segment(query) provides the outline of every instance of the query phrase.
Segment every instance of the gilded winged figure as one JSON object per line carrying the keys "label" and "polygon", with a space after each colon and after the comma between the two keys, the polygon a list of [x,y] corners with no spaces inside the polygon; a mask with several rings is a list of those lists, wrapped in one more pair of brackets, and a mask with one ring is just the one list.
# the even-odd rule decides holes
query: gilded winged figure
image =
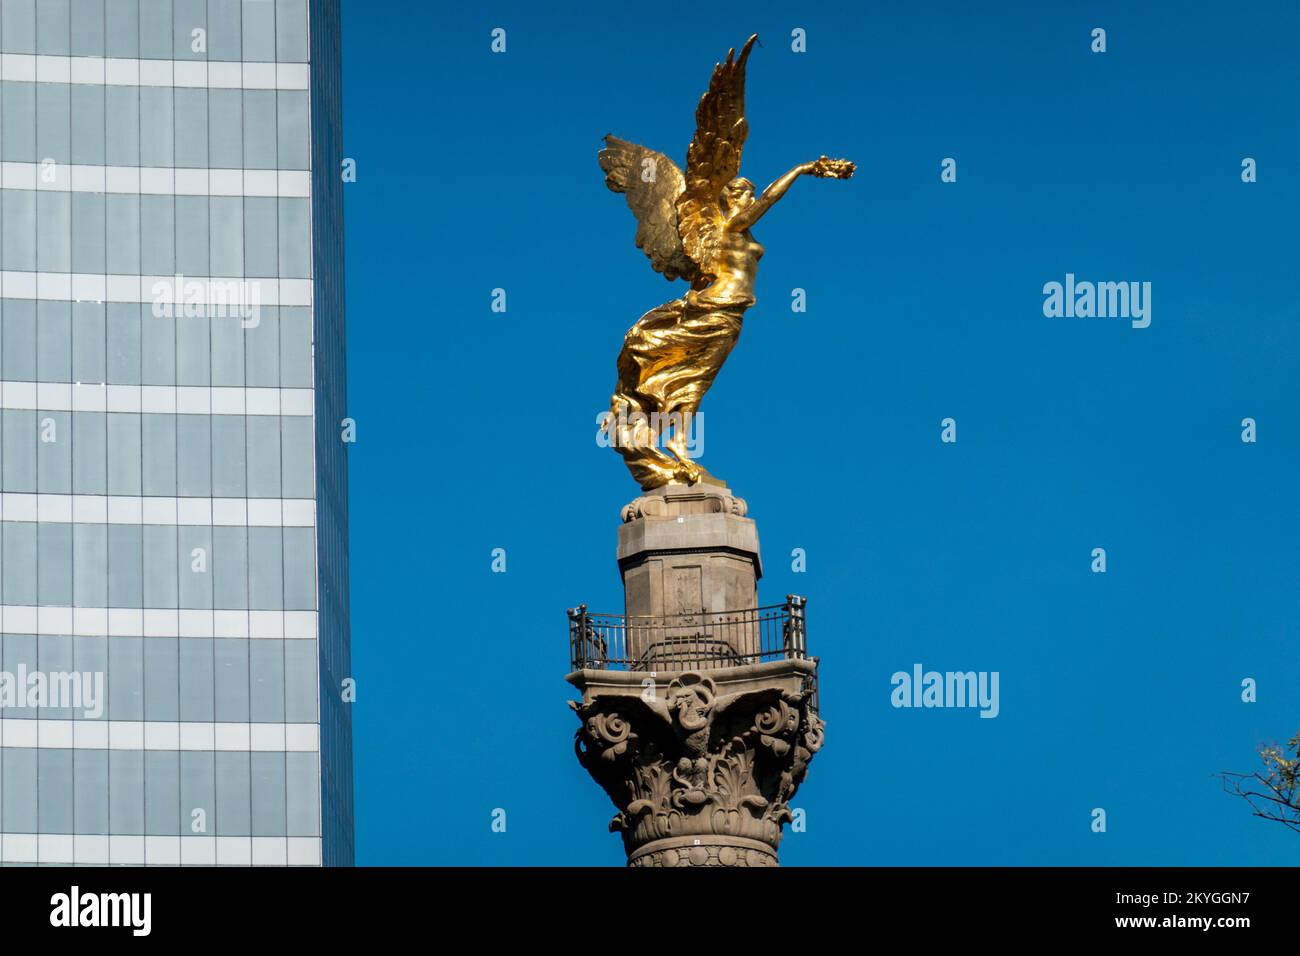
{"label": "gilded winged figure", "polygon": [[852,161],[822,158],[795,166],[756,197],[751,180],[737,176],[748,128],[744,107],[745,68],[757,36],[751,36],[737,56],[733,48],[716,68],[696,110],[696,131],[688,150],[685,173],[663,154],[609,135],[598,157],[609,189],[623,193],[638,222],[636,244],[668,280],[685,279],[691,291],[645,314],[627,333],[617,361],[617,383],[606,428],[611,443],[622,455],[633,477],[647,490],[674,482],[724,484],[690,458],[687,445],[690,422],[738,338],[745,311],[754,304],[754,281],[763,249],[750,230],[801,175],[847,179],[856,169]]}

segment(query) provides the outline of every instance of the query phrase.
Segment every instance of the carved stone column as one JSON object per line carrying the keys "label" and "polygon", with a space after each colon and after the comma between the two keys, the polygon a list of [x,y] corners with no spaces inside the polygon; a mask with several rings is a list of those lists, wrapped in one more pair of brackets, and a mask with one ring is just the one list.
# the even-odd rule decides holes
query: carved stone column
{"label": "carved stone column", "polygon": [[783,824],[791,819],[789,803],[807,773],[809,763],[823,743],[823,723],[810,706],[815,662],[801,660],[678,674],[665,681],[632,671],[634,682],[595,678],[592,671],[571,681],[585,689],[582,702],[569,702],[583,722],[575,742],[578,759],[610,796],[618,810],[608,827],[622,835],[630,866],[775,866]]}
{"label": "carved stone column", "polygon": [[581,722],[574,744],[578,758],[618,809],[608,827],[621,834],[630,866],[775,866],[783,824],[791,819],[790,803],[823,741],[824,729],[817,711],[817,658],[807,656],[803,598],[788,597],[785,605],[759,609],[756,583],[761,574],[757,532],[743,501],[724,488],[671,485],[637,499],[623,509],[618,554],[625,590],[627,615],[589,615],[584,606],[569,612],[573,670],[566,679],[583,692],[581,701],[570,701]]}

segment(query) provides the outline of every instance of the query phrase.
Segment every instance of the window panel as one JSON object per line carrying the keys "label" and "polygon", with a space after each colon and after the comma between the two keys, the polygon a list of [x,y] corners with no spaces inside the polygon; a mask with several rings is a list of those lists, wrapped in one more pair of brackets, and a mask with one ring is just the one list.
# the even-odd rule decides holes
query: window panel
{"label": "window panel", "polygon": [[287,836],[319,836],[319,818],[320,780],[317,753],[290,752],[285,754],[286,770],[286,796]]}
{"label": "window panel", "polygon": [[151,637],[143,641],[144,665],[144,720],[175,721],[180,720],[178,691],[179,683],[179,661],[178,638]]}
{"label": "window panel", "polygon": [[277,125],[275,91],[259,90],[245,90],[243,99],[244,167],[250,169],[276,169]]}
{"label": "window panel", "polygon": [[246,497],[246,453],[244,416],[216,415],[211,417],[213,454],[212,495],[222,497]]}
{"label": "window panel", "polygon": [[280,385],[280,334],[279,309],[274,306],[261,306],[258,310],[255,324],[242,330],[245,349],[245,368],[246,384],[250,387],[272,387]]}
{"label": "window panel", "polygon": [[275,60],[275,9],[273,4],[267,0],[243,0],[242,9],[242,33],[243,59],[252,62],[269,62]]}
{"label": "window panel", "polygon": [[[140,264],[141,235],[140,199],[138,195],[109,194],[104,197],[107,239],[106,262],[108,274],[137,275],[141,273]],[[138,331],[135,336],[138,342]]]}
{"label": "window panel", "polygon": [[5,833],[34,833],[37,829],[37,750],[32,748],[6,747],[0,753],[2,772],[0,776],[0,797],[2,801],[2,825]]}
{"label": "window panel", "polygon": [[[37,647],[38,663],[40,670],[46,673],[70,673],[74,671],[74,654],[72,637],[64,635],[43,635],[37,637]],[[39,719],[72,719],[82,712],[84,708],[46,706],[39,709],[38,714]],[[83,704],[88,703],[83,697]]]}
{"label": "window panel", "polygon": [[178,87],[174,90],[176,153],[176,166],[181,167],[203,168],[208,166],[208,92],[206,88],[191,89]]}
{"label": "window panel", "polygon": [[282,458],[284,471],[283,498],[315,498],[314,461],[314,419],[304,416],[285,416],[281,422],[281,433],[283,448]]}
{"label": "window panel", "polygon": [[213,61],[241,61],[241,21],[240,0],[208,0],[208,60]]}
{"label": "window panel", "polygon": [[[30,672],[39,669],[38,637],[31,635],[15,635],[3,635],[0,641],[3,646],[3,656],[6,669],[13,673],[24,667]],[[25,697],[20,706],[6,709],[6,716],[31,719],[38,719],[39,709],[25,706]]]}
{"label": "window panel", "polygon": [[157,608],[178,608],[178,543],[176,525],[145,525],[143,529],[144,553],[144,602],[146,607]]}
{"label": "window panel", "polygon": [[3,52],[31,54],[36,53],[36,19],[35,10],[36,0],[3,0],[0,17],[0,38],[3,38]]}
{"label": "window panel", "polygon": [[193,609],[212,609],[212,545],[210,528],[197,526],[181,526],[177,528],[179,577],[179,607]]}
{"label": "window panel", "polygon": [[36,304],[34,300],[3,299],[3,310],[0,320],[3,330],[3,341],[0,347],[0,357],[5,379],[9,381],[36,381],[37,332]]}
{"label": "window panel", "polygon": [[276,0],[276,29],[277,59],[283,62],[305,63],[309,60],[307,0]]}
{"label": "window panel", "polygon": [[142,453],[141,448],[141,416],[137,413],[106,413],[107,473],[107,494],[135,496],[141,494]]}
{"label": "window panel", "polygon": [[72,304],[72,381],[100,387],[106,381],[105,306],[101,303],[83,301]]}
{"label": "window panel", "polygon": [[106,797],[109,789],[108,768],[109,750],[75,749],[73,753],[74,823],[75,832],[79,834],[104,834],[108,832],[109,803]]}
{"label": "window panel", "polygon": [[66,494],[71,493],[71,412],[39,410],[37,423],[38,439],[36,444],[37,454],[37,491],[41,493]]}
{"label": "window panel", "polygon": [[214,717],[213,639],[179,638],[180,683],[179,704],[181,721],[212,721]]}
{"label": "window panel", "polygon": [[38,524],[38,604],[49,606],[70,607],[72,603],[72,524],[46,522]]}
{"label": "window panel", "polygon": [[53,272],[71,272],[71,194],[51,191],[37,191],[36,267],[38,271]]}
{"label": "window panel", "polygon": [[[71,113],[70,84],[36,83],[36,106],[38,120],[36,126],[37,160],[43,163],[52,160],[63,167],[70,162],[70,137]],[[59,177],[66,177],[70,174],[66,168],[58,168],[57,173]]]}
{"label": "window panel", "polygon": [[311,275],[310,251],[311,247],[309,202],[305,198],[280,198],[278,202],[279,210],[279,275],[284,277],[307,278]]}
{"label": "window panel", "polygon": [[38,826],[40,832],[65,834],[73,832],[74,812],[73,768],[73,751],[69,749],[42,748],[38,752],[37,786],[39,795]]}
{"label": "window panel", "polygon": [[105,87],[97,84],[76,84],[71,86],[71,115],[72,121],[71,144],[71,163],[102,165],[105,161]]}
{"label": "window panel", "polygon": [[173,46],[172,41],[172,0],[139,0],[139,17],[140,57],[154,59],[171,59]]}
{"label": "window panel", "polygon": [[182,496],[193,496],[208,497],[212,495],[212,467],[211,462],[212,442],[210,418],[204,415],[182,414],[176,416],[177,452],[177,493]]}
{"label": "window panel", "polygon": [[265,837],[284,836],[286,828],[286,773],[285,754],[281,752],[250,752],[252,820],[252,835]]}
{"label": "window panel", "polygon": [[104,524],[74,524],[73,529],[73,570],[74,604],[80,607],[107,607],[107,548],[108,526]]}
{"label": "window panel", "polygon": [[315,549],[314,528],[287,527],[282,529],[285,565],[284,578],[284,602],[286,610],[315,610]]}
{"label": "window panel", "polygon": [[[3,470],[3,486],[5,492],[35,493],[37,489],[37,464],[35,450],[38,439],[36,410],[5,409],[0,414],[0,419],[3,423],[3,453],[0,458]],[[7,572],[8,554],[7,550],[4,560]],[[35,555],[33,550],[32,556],[33,566]]]}
{"label": "window panel", "polygon": [[37,20],[36,26],[37,54],[67,56],[69,52],[70,32],[70,7],[69,0],[40,0],[36,5]]}
{"label": "window panel", "polygon": [[37,300],[37,379],[44,382],[71,382],[72,349],[71,334],[71,302]]}
{"label": "window panel", "polygon": [[281,169],[305,170],[310,168],[309,155],[309,93],[305,91],[278,91],[278,164]]}
{"label": "window panel", "polygon": [[[72,439],[72,455],[73,459],[72,490],[74,494],[107,494],[106,478],[106,414],[102,412],[73,412],[72,417],[73,428]],[[99,389],[97,385],[79,387]]]}
{"label": "window panel", "polygon": [[249,583],[250,597],[249,608],[257,610],[283,610],[283,592],[282,537],[280,528],[249,527]]}
{"label": "window panel", "polygon": [[144,720],[144,638],[115,636],[107,638],[109,647],[108,668],[108,704],[109,720]]}
{"label": "window panel", "polygon": [[[110,524],[108,534],[108,548],[109,552],[108,575],[109,606],[121,608],[140,608],[144,606],[142,602],[142,526]],[[118,678],[114,673],[113,682],[117,684]]]}
{"label": "window panel", "polygon": [[138,86],[107,86],[104,91],[106,120],[105,147],[105,162],[111,165],[140,166],[140,94]]}
{"label": "window panel", "polygon": [[248,478],[248,498],[281,498],[281,418],[277,416],[248,416],[246,425],[247,430]]}
{"label": "window panel", "polygon": [[148,275],[171,276],[175,271],[175,249],[176,243],[174,201],[172,196],[141,195],[140,200],[140,218],[141,222],[140,237],[142,273]]}
{"label": "window panel", "polygon": [[221,89],[210,89],[208,93],[210,161],[212,168],[243,168],[242,100],[244,95],[241,90]]}
{"label": "window panel", "polygon": [[147,496],[176,496],[176,433],[175,416],[168,414],[141,414],[142,454],[143,461],[142,482],[143,494]]}
{"label": "window panel", "polygon": [[105,56],[105,0],[71,0],[71,41],[70,52],[72,56]]}
{"label": "window panel", "polygon": [[141,86],[139,90],[141,139],[140,152],[140,166],[174,166],[173,91],[171,87],[157,87]]}
{"label": "window panel", "polygon": [[[6,81],[2,84],[3,95],[0,101],[0,156],[4,161],[19,162],[37,162],[36,137],[36,84],[29,82]],[[13,51],[6,41],[6,50]]]}
{"label": "window panel", "polygon": [[145,832],[150,835],[171,836],[180,834],[180,754],[176,751],[145,751]]}
{"label": "window panel", "polygon": [[194,52],[194,30],[199,29],[204,31],[204,48],[207,44],[207,0],[173,0],[174,41],[173,50],[173,57],[178,60],[202,60],[207,58],[207,52]]}
{"label": "window panel", "polygon": [[[104,194],[79,192],[71,194],[71,271],[79,273],[105,273],[105,239],[106,231]],[[102,162],[102,157],[95,162]]]}
{"label": "window panel", "polygon": [[150,304],[145,304],[140,312],[142,370],[143,383],[150,385],[176,385],[176,321],[168,316],[154,316]]}
{"label": "window panel", "polygon": [[244,368],[244,355],[245,351],[243,319],[237,314],[222,316],[211,318],[212,341],[211,346],[212,382],[213,386],[241,386],[245,385]]}
{"label": "window panel", "polygon": [[144,833],[144,751],[108,750],[109,777],[108,786],[109,826],[111,834],[139,835]]}
{"label": "window panel", "polygon": [[106,55],[111,57],[126,58],[135,58],[139,56],[139,40],[140,34],[138,0],[105,0]]}
{"label": "window panel", "polygon": [[210,384],[210,320],[205,316],[193,316],[187,315],[176,319],[177,363],[177,384],[187,386],[205,386]]}
{"label": "window panel", "polygon": [[250,765],[248,753],[216,752],[214,756],[215,766],[215,784],[216,809],[215,832],[221,836],[250,836]]}
{"label": "window panel", "polygon": [[260,722],[284,722],[284,681],[285,677],[284,640],[259,639],[250,642],[250,720]]}
{"label": "window panel", "polygon": [[245,261],[244,274],[249,277],[276,277],[278,273],[277,201],[273,198],[249,197],[244,200],[244,236],[243,241]]}
{"label": "window panel", "polygon": [[[181,800],[180,804],[181,828],[182,835],[191,835],[197,832],[212,833],[214,828],[215,800],[215,767],[214,754],[209,752],[180,751]],[[194,831],[196,810],[202,810],[207,822],[206,830]]]}
{"label": "window panel", "polygon": [[213,639],[213,645],[216,694],[215,699],[215,719],[220,722],[245,722],[249,720],[249,639]]}

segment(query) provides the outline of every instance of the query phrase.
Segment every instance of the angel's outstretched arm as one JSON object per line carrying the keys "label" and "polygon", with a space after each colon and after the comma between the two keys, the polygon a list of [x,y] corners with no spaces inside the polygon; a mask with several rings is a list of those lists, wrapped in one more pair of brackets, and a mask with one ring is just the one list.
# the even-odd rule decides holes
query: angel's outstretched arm
{"label": "angel's outstretched arm", "polygon": [[741,231],[750,228],[761,219],[788,190],[797,178],[812,171],[813,164],[809,162],[798,165],[772,183],[748,208],[734,217],[729,224],[730,230]]}
{"label": "angel's outstretched arm", "polygon": [[855,167],[853,163],[845,160],[831,160],[824,156],[815,161],[803,163],[795,167],[772,183],[750,206],[729,221],[728,228],[737,231],[751,228],[758,220],[762,218],[788,190],[798,177],[806,174],[826,178],[848,178],[853,174]]}

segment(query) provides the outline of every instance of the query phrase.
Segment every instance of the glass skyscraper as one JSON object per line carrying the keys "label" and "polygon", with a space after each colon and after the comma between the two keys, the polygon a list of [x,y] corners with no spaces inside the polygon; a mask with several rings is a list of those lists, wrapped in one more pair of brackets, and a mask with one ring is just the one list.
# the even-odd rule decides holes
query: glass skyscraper
{"label": "glass skyscraper", "polygon": [[13,864],[308,865],[353,863],[351,725],[345,688],[349,675],[339,24],[338,0],[0,0],[0,863]]}

